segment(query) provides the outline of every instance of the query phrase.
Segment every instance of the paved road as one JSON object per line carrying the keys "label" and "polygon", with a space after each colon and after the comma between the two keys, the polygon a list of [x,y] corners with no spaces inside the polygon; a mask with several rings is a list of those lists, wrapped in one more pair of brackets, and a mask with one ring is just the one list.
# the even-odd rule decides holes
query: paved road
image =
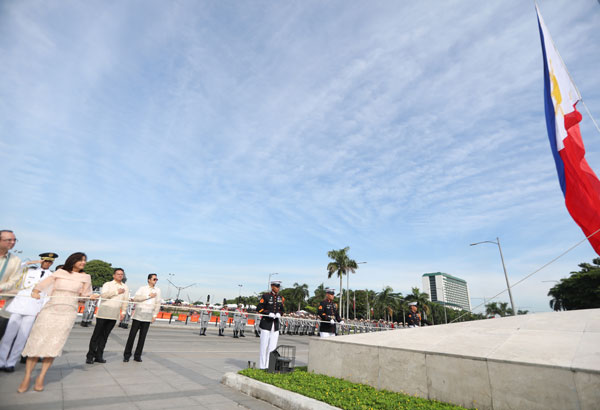
{"label": "paved road", "polygon": [[[247,367],[248,360],[258,362],[258,339],[251,330],[246,332],[247,338],[233,339],[231,330],[227,330],[226,337],[218,337],[215,327],[209,327],[207,336],[199,336],[197,327],[170,326],[160,324],[151,326],[146,341],[142,363],[131,361],[127,363],[122,363],[122,354],[129,330],[115,328],[110,336],[105,353],[106,364],[85,365],[85,355],[93,327],[83,328],[76,324],[67,342],[62,356],[57,359],[47,375],[45,391],[40,393],[30,390],[23,394],[15,393],[24,373],[24,365],[19,365],[13,374],[0,373],[0,409],[22,410],[71,409],[99,410],[110,409],[126,410],[133,409],[175,409],[179,410],[196,409],[276,409],[273,406],[230,389],[220,384],[220,379],[225,372],[234,371]],[[309,336],[280,336],[280,344],[296,345],[297,365],[307,365]]]}

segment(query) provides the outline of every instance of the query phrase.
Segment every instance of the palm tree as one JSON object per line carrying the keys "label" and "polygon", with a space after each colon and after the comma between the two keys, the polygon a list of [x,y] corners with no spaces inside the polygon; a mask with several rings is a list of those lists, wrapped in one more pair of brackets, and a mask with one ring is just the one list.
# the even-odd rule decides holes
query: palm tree
{"label": "palm tree", "polygon": [[396,294],[393,293],[393,288],[386,286],[382,291],[376,294],[375,301],[375,308],[384,314],[384,320],[388,320],[388,318],[393,316],[394,309],[395,305]]}
{"label": "palm tree", "polygon": [[405,316],[407,311],[409,310],[408,307],[407,301],[403,298],[401,293],[396,293],[395,296],[395,305],[397,310],[402,312],[403,319],[402,320],[403,323],[406,323],[406,320]]}
{"label": "palm tree", "polygon": [[508,307],[508,302],[491,302],[485,305],[486,309],[486,316],[493,316],[498,315],[504,317],[513,315],[512,308]]}
{"label": "palm tree", "polygon": [[326,293],[324,283],[321,283],[314,291],[314,296],[319,302],[325,299]]}
{"label": "palm tree", "polygon": [[343,307],[343,281],[342,283],[343,275],[350,273],[354,273],[358,267],[356,262],[348,257],[347,253],[350,248],[346,247],[339,250],[332,250],[327,253],[328,257],[334,261],[327,264],[328,278],[331,278],[336,272],[340,280],[340,307],[341,312],[344,312]]}
{"label": "palm tree", "polygon": [[301,310],[301,306],[302,302],[304,302],[309,295],[308,286],[307,284],[299,285],[298,283],[294,283],[293,285],[292,292],[292,296],[294,301],[298,301],[298,311]]}
{"label": "palm tree", "polygon": [[429,304],[429,296],[427,293],[421,292],[418,287],[412,287],[412,293],[406,296],[405,300],[410,301],[417,302],[418,308],[419,306],[421,310],[424,320],[431,311]]}

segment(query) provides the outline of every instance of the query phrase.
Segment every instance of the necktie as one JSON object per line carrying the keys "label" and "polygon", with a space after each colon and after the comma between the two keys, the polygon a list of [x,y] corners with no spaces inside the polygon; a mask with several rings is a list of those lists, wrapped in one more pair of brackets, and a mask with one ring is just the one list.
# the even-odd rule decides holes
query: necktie
{"label": "necktie", "polygon": [[44,276],[45,272],[45,270],[42,270],[42,272],[40,276],[40,279]]}

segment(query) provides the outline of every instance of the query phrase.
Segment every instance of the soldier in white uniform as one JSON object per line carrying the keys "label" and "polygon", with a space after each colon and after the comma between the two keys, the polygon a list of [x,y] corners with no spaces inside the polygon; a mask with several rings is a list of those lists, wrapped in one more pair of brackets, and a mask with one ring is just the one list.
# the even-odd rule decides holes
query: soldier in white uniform
{"label": "soldier in white uniform", "polygon": [[209,322],[211,314],[209,307],[204,307],[206,308],[201,308],[200,317],[200,331],[199,335],[204,336],[206,336],[206,332]]}
{"label": "soldier in white uniform", "polygon": [[234,327],[233,336],[234,338],[238,338],[241,330],[242,318],[242,306],[240,303],[234,312],[234,317],[233,315],[234,323]]}
{"label": "soldier in white uniform", "polygon": [[248,323],[248,316],[247,311],[246,309],[242,309],[242,316],[241,327],[239,335],[241,337],[245,337],[244,332]]}
{"label": "soldier in white uniform", "polygon": [[41,259],[41,266],[27,269],[17,286],[18,291],[17,295],[8,306],[6,310],[11,313],[11,316],[5,333],[0,344],[0,370],[7,372],[13,372],[15,364],[19,360],[36,317],[47,299],[43,297],[36,299],[30,297],[33,287],[39,282],[52,274],[49,269],[58,255],[54,253],[44,253],[40,255]]}
{"label": "soldier in white uniform", "polygon": [[228,321],[228,311],[227,307],[223,307],[220,312],[219,323],[219,331],[218,336],[224,336],[224,332],[226,325]]}
{"label": "soldier in white uniform", "polygon": [[94,300],[90,299],[85,302],[84,310],[82,315],[82,319],[80,323],[81,327],[87,327],[92,324],[95,311],[95,310],[97,306],[97,300]]}

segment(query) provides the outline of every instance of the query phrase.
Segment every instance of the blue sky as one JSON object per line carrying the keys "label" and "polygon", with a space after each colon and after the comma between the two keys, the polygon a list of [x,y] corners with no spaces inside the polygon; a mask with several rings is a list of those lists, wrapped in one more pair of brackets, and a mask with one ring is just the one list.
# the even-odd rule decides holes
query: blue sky
{"label": "blue sky", "polygon": [[[467,280],[473,297],[490,297],[505,287],[497,248],[489,244],[469,248],[469,243],[500,237],[510,278],[515,282],[584,238],[566,211],[547,138],[543,107],[543,70],[539,36],[533,1],[333,2],[187,2],[183,1],[71,2],[0,2],[0,166],[4,175],[2,227],[15,229],[23,257],[34,258],[39,252],[54,251],[65,257],[76,250],[125,268],[133,288],[144,283],[148,272],[158,272],[164,294],[168,272],[178,285],[198,284],[188,291],[191,298],[236,296],[263,290],[272,271],[289,287],[295,282],[340,287],[336,279],[326,280],[327,251],[349,246],[352,259],[366,262],[351,279],[351,287],[379,290],[386,285],[405,293],[420,285],[422,273],[442,271]],[[600,5],[593,0],[539,2],[545,21],[592,114],[600,120]],[[552,283],[596,256],[587,242],[514,289],[516,306],[534,311],[549,310],[547,292]],[[591,167],[600,172],[600,135],[585,114],[581,127]]]}

